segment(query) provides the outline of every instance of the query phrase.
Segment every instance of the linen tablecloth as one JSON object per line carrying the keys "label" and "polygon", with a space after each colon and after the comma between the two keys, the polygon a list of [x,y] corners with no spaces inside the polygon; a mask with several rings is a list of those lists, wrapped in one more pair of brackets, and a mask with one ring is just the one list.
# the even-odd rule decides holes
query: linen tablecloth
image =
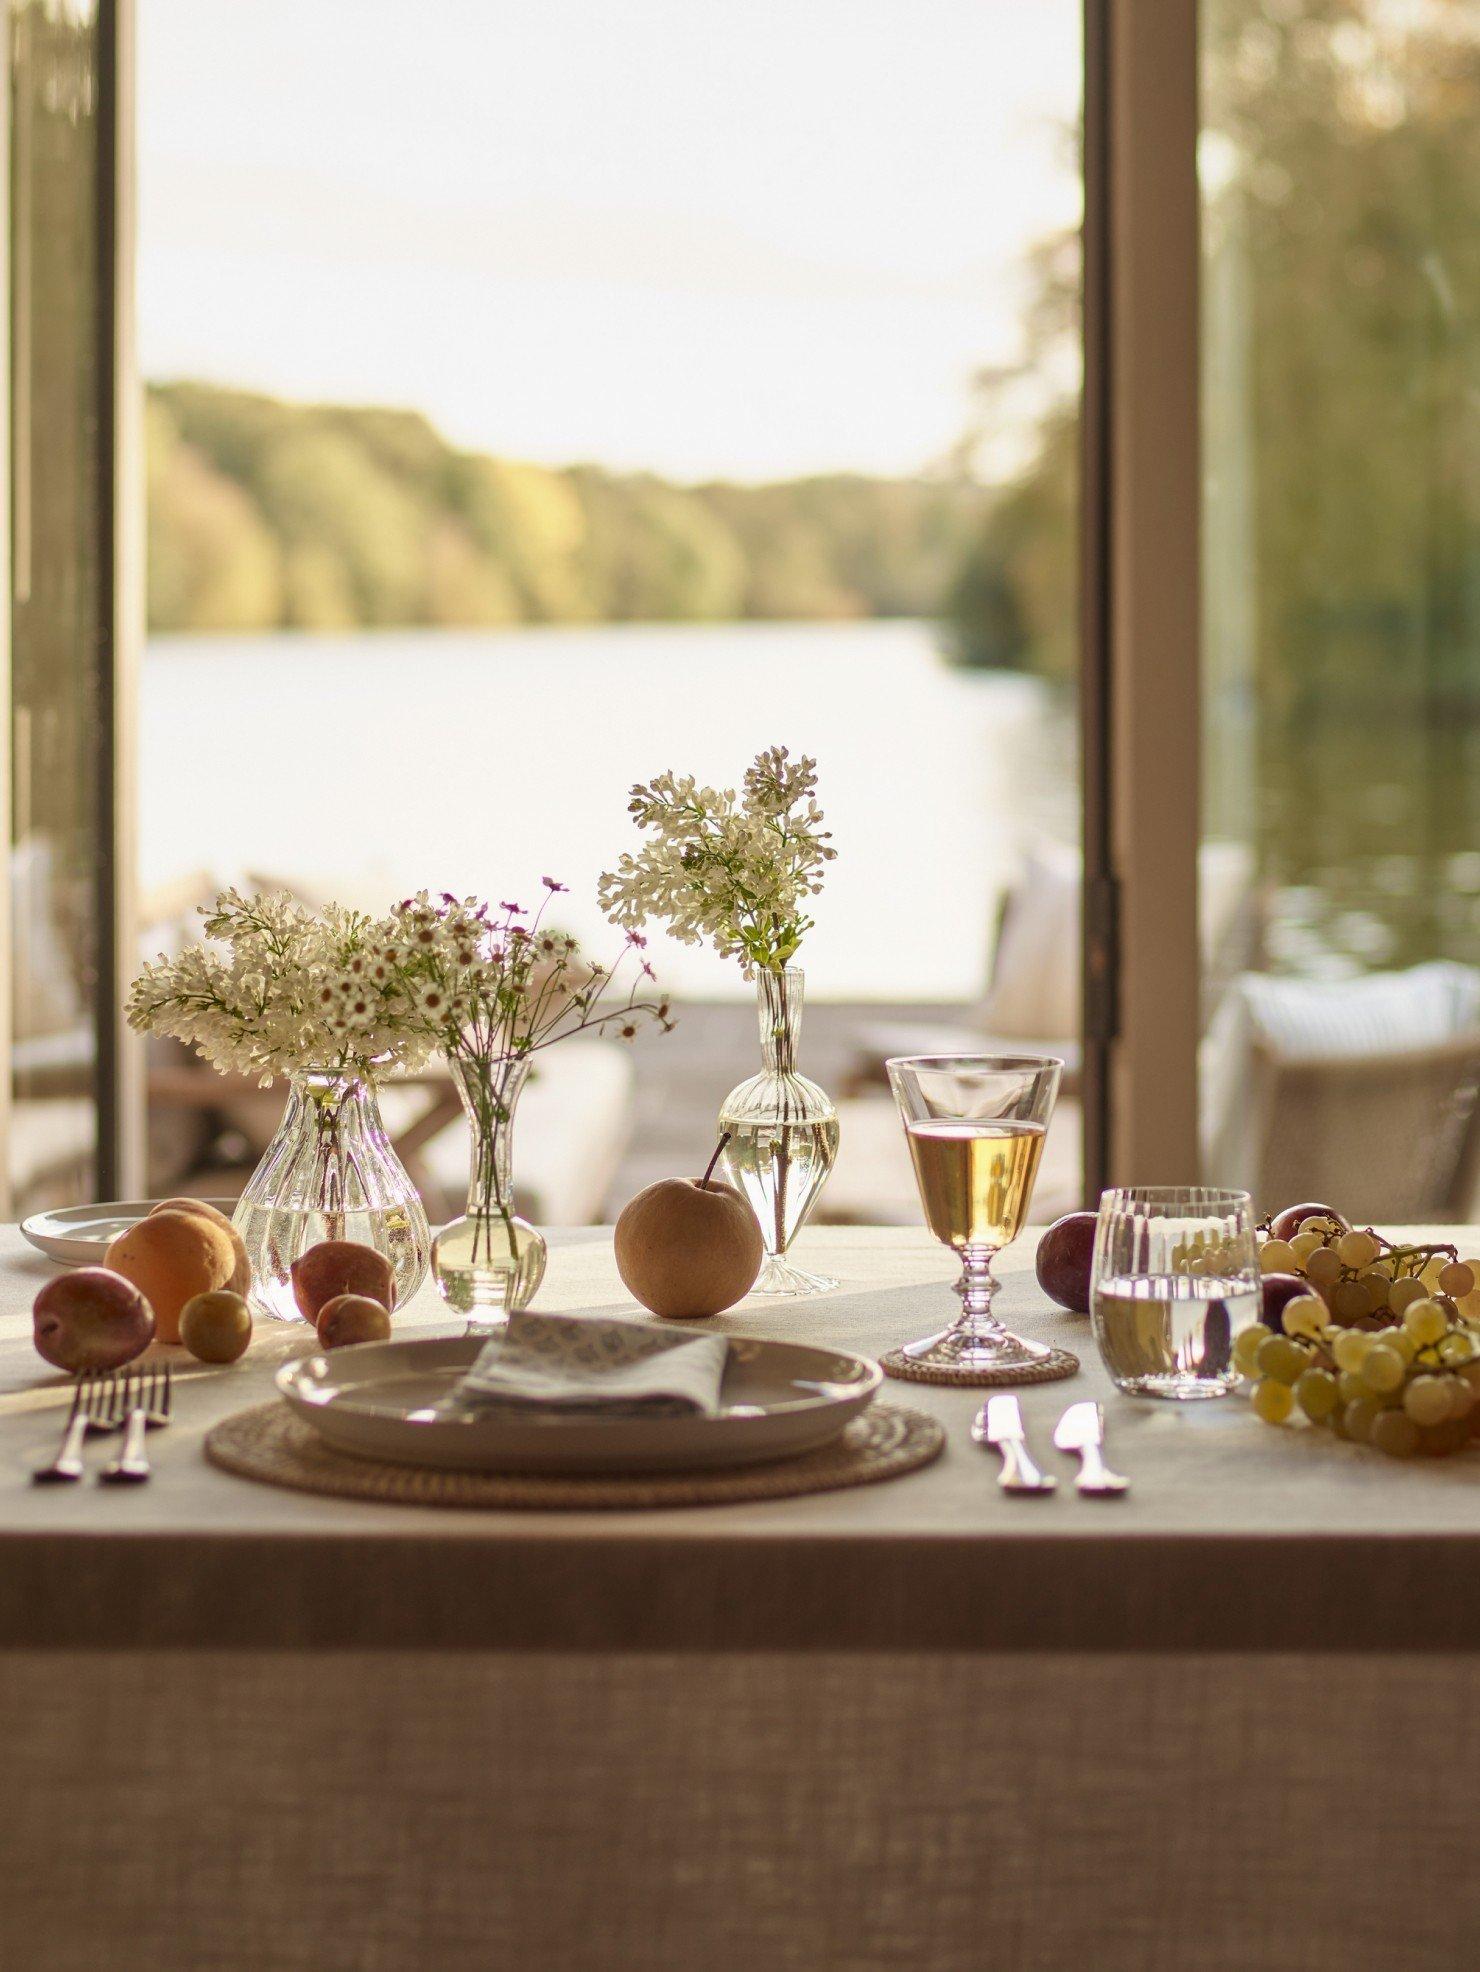
{"label": "linen tablecloth", "polygon": [[[889,1384],[884,1398],[934,1409],[951,1433],[939,1465],[892,1485],[754,1506],[645,1514],[520,1516],[371,1507],[254,1487],[204,1466],[199,1443],[208,1419],[260,1397],[269,1364],[307,1339],[272,1333],[234,1370],[183,1377],[177,1424],[151,1441],[159,1476],[141,1493],[32,1493],[25,1465],[52,1444],[61,1402],[18,1335],[23,1307],[47,1268],[19,1257],[13,1234],[0,1240],[0,1827],[0,1967],[288,1972],[678,1967],[1038,1972],[1081,1964],[1162,1972],[1454,1968],[1473,1957],[1469,1727],[1480,1693],[1480,1457],[1400,1466],[1313,1434],[1274,1434],[1239,1407],[1108,1404],[1113,1457],[1136,1486],[1127,1502],[1006,1501],[966,1434],[974,1393]],[[737,1310],[727,1328],[877,1349],[919,1331],[942,1306],[950,1262],[917,1235],[817,1231],[802,1256],[845,1276],[843,1291],[815,1302]],[[1102,1389],[1084,1322],[1048,1311],[1024,1275],[1025,1241],[1003,1294],[1009,1319],[1085,1352],[1082,1377],[1022,1394],[1036,1450],[1067,1481],[1048,1434],[1060,1405]],[[552,1251],[546,1306],[623,1306],[602,1235]],[[442,1320],[425,1300],[401,1324]]]}

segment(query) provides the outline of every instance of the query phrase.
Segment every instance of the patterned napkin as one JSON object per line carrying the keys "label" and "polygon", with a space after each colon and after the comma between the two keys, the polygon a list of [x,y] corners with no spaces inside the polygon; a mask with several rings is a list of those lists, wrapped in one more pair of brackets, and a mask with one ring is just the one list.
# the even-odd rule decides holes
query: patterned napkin
{"label": "patterned napkin", "polygon": [[446,1402],[446,1409],[463,1415],[498,1416],[557,1414],[562,1417],[650,1417],[716,1413],[728,1348],[724,1336],[671,1333],[625,1319],[522,1312],[511,1316],[505,1331],[489,1340]]}

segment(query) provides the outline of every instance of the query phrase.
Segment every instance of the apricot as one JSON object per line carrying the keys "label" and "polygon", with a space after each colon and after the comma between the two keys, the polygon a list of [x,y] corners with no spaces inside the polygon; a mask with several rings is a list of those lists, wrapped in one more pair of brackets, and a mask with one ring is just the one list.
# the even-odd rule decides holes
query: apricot
{"label": "apricot", "polygon": [[388,1340],[392,1331],[391,1315],[382,1302],[365,1295],[346,1293],[332,1299],[320,1309],[316,1325],[319,1341],[325,1350],[366,1342]]}
{"label": "apricot", "polygon": [[226,1284],[233,1293],[243,1297],[249,1293],[251,1278],[250,1263],[242,1237],[231,1219],[214,1206],[203,1200],[184,1198],[171,1198],[153,1206],[151,1215],[168,1210],[190,1211],[198,1214],[223,1230],[231,1242],[235,1258],[235,1264],[231,1278]]}
{"label": "apricot", "polygon": [[368,1296],[389,1311],[395,1305],[395,1278],[390,1259],[373,1248],[354,1241],[329,1240],[310,1247],[291,1264],[291,1276],[294,1294],[299,1310],[309,1322],[315,1323],[327,1302],[344,1295]]}
{"label": "apricot", "polygon": [[233,1247],[222,1229],[198,1213],[172,1210],[154,1212],[119,1235],[108,1248],[105,1264],[138,1287],[154,1308],[157,1339],[174,1344],[180,1341],[180,1314],[184,1304],[196,1295],[222,1287],[232,1277],[236,1262]]}
{"label": "apricot", "polygon": [[225,1364],[237,1361],[245,1352],[252,1337],[252,1317],[247,1303],[239,1293],[223,1288],[194,1296],[183,1307],[180,1317],[181,1341],[194,1357],[205,1363]]}
{"label": "apricot", "polygon": [[120,1273],[99,1267],[83,1267],[48,1281],[38,1292],[33,1307],[33,1340],[38,1353],[54,1367],[70,1372],[113,1370],[132,1360],[146,1348],[155,1334],[155,1314],[144,1294]]}

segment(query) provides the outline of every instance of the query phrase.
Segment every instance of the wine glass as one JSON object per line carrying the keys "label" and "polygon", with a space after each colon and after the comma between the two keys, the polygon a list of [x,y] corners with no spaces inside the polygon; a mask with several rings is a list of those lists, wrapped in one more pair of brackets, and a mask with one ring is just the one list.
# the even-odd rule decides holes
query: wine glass
{"label": "wine glass", "polygon": [[926,1221],[934,1236],[961,1256],[960,1313],[944,1331],[903,1346],[902,1355],[923,1365],[979,1373],[992,1380],[1008,1380],[1012,1372],[1048,1362],[1054,1350],[1008,1332],[990,1310],[998,1285],[991,1268],[994,1256],[1017,1236],[1026,1218],[1063,1067],[1058,1059],[1039,1056],[960,1056],[897,1057],[886,1064],[912,1157]]}

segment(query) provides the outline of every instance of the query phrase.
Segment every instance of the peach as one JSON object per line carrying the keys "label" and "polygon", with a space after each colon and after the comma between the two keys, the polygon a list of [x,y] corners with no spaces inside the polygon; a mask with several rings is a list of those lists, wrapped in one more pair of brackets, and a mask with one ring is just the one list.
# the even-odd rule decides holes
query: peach
{"label": "peach", "polygon": [[129,1279],[147,1298],[155,1311],[157,1339],[176,1344],[180,1339],[179,1317],[184,1304],[196,1295],[223,1287],[232,1276],[236,1265],[234,1249],[222,1229],[198,1213],[172,1210],[154,1212],[119,1235],[107,1250],[106,1265]]}
{"label": "peach", "polygon": [[395,1278],[390,1259],[369,1246],[346,1240],[328,1240],[309,1248],[291,1264],[293,1292],[300,1311],[308,1321],[315,1322],[326,1303],[342,1295],[368,1296],[389,1311],[395,1304]]}
{"label": "peach", "polygon": [[316,1324],[319,1341],[325,1350],[356,1344],[389,1339],[392,1331],[391,1315],[382,1302],[365,1295],[346,1293],[333,1298],[320,1309]]}
{"label": "peach", "polygon": [[81,1267],[47,1282],[37,1294],[33,1307],[33,1340],[38,1353],[53,1366],[72,1373],[88,1370],[113,1370],[132,1360],[147,1347],[155,1332],[155,1314],[142,1291],[119,1273],[100,1267]]}
{"label": "peach", "polygon": [[184,1198],[171,1198],[153,1206],[151,1215],[170,1210],[195,1212],[223,1230],[231,1243],[235,1257],[235,1264],[232,1275],[226,1285],[235,1294],[244,1297],[249,1293],[251,1277],[250,1262],[241,1236],[231,1219],[214,1206],[203,1200]]}

